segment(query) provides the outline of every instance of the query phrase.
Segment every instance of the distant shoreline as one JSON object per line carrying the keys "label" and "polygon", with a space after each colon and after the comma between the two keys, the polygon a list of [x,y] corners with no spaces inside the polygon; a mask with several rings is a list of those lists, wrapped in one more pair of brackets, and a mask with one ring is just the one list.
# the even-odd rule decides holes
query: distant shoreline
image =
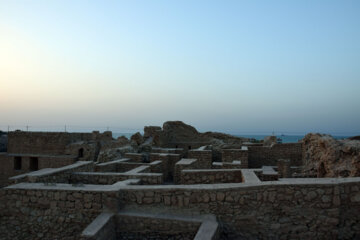
{"label": "distant shoreline", "polygon": [[[288,143],[297,142],[303,138],[304,138],[305,135],[283,135],[285,136],[279,135],[274,135],[278,138],[282,139],[283,144],[284,143]],[[266,134],[268,135],[262,134],[253,134],[255,135],[247,134],[230,134],[237,137],[252,138],[258,140],[263,140],[264,138],[265,137],[270,135],[272,134]],[[129,138],[136,132],[132,133],[117,133],[113,132],[113,137],[116,138],[121,136],[125,136],[125,137]],[[336,139],[342,139],[350,137],[351,136],[342,136],[330,135],[332,136]]]}

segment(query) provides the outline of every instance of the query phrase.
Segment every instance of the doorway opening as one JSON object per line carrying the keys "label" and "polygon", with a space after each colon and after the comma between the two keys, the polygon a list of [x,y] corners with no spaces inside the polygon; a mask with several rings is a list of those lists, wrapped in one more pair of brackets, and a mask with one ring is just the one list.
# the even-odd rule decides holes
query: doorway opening
{"label": "doorway opening", "polygon": [[22,166],[22,158],[20,157],[14,157],[14,170],[21,170]]}
{"label": "doorway opening", "polygon": [[84,154],[84,149],[82,148],[81,147],[78,151],[78,158],[83,158]]}
{"label": "doorway opening", "polygon": [[30,171],[37,171],[38,169],[38,158],[36,157],[31,157],[30,160],[30,165],[29,167]]}

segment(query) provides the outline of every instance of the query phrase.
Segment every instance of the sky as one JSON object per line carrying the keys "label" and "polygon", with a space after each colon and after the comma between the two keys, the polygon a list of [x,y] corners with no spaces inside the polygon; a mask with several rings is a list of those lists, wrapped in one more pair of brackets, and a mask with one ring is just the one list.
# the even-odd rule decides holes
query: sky
{"label": "sky", "polygon": [[114,132],[141,129],[146,125],[159,125],[168,120],[181,120],[196,127],[199,131],[220,131],[237,134],[260,134],[272,132],[294,134],[313,132],[331,133],[337,135],[360,135],[360,1],[341,0],[293,1],[201,1],[160,1],[156,0],[108,1],[36,1],[0,0],[0,129],[6,130],[9,125],[11,130],[29,125],[31,130],[62,129],[65,124],[72,130],[108,128]]}

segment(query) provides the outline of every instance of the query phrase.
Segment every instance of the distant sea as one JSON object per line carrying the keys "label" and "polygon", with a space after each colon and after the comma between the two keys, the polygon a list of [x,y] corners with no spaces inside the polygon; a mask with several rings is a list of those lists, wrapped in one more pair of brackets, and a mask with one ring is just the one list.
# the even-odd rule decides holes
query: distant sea
{"label": "distant sea", "polygon": [[[297,142],[303,138],[305,136],[303,135],[276,135],[278,139],[279,138],[283,140],[281,141],[284,143],[288,143]],[[270,135],[233,135],[235,136],[247,138],[252,138],[258,140],[263,140],[264,138],[265,137]],[[135,133],[113,133],[113,136],[115,139],[120,136],[124,136],[128,138],[129,138]],[[336,139],[342,139],[347,138],[350,136],[332,136]]]}

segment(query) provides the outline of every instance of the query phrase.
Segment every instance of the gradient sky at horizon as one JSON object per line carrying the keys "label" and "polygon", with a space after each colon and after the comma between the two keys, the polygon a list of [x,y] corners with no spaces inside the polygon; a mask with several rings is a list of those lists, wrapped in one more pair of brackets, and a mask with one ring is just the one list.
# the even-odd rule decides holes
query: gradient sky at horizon
{"label": "gradient sky at horizon", "polygon": [[360,135],[360,1],[306,1],[131,1],[36,1],[0,0],[0,129],[5,129],[7,125],[18,126],[62,126],[66,124],[76,126],[112,126],[127,129],[140,129],[145,125],[160,125],[167,120],[181,120],[196,127],[200,131],[212,130],[233,133],[297,133],[320,132],[344,135]]}

